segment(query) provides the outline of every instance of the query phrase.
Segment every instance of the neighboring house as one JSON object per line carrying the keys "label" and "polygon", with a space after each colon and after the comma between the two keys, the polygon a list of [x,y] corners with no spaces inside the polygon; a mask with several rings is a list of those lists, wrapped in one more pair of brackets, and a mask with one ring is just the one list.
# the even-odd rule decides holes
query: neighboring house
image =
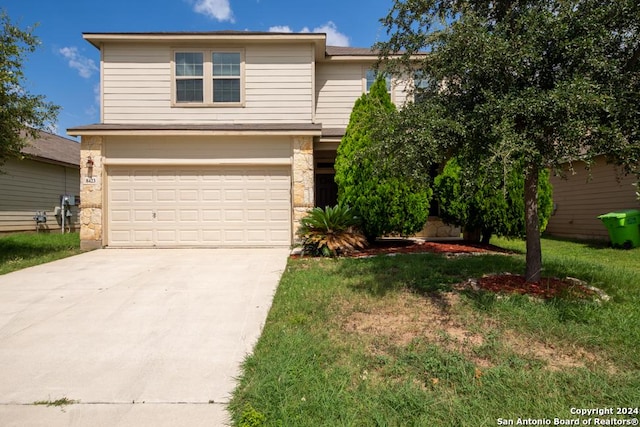
{"label": "neighboring house", "polygon": [[592,167],[591,172],[587,171],[583,162],[573,162],[574,174],[565,170],[566,179],[556,176],[550,177],[553,188],[554,210],[547,227],[545,234],[561,237],[583,239],[594,239],[605,240],[609,239],[608,230],[597,216],[611,212],[629,209],[640,209],[640,205],[636,196],[636,188],[633,184],[636,180],[634,176],[623,176],[612,164],[607,164],[604,156],[599,156]]}
{"label": "neighboring house", "polygon": [[[81,184],[81,247],[264,246],[291,246],[300,220],[311,207],[336,203],[336,188],[333,179],[336,150],[348,124],[353,104],[372,84],[377,56],[369,49],[326,46],[326,34],[267,33],[226,31],[186,33],[85,33],[83,37],[101,51],[101,123],[68,129],[69,134],[82,137]],[[398,106],[406,102],[406,86],[395,81],[388,84],[392,99]]]}
{"label": "neighboring house", "polygon": [[[10,159],[1,167],[0,178],[0,233],[36,230],[35,212],[46,212],[47,222],[40,225],[39,229],[50,230],[60,230],[61,219],[55,217],[56,207],[60,207],[60,195],[79,195],[80,189],[79,163],[80,159],[80,144],[75,141],[42,131],[36,139],[28,138],[28,144],[23,150],[24,159]],[[71,206],[72,216],[66,221],[70,220],[71,229],[77,229],[77,207]]]}

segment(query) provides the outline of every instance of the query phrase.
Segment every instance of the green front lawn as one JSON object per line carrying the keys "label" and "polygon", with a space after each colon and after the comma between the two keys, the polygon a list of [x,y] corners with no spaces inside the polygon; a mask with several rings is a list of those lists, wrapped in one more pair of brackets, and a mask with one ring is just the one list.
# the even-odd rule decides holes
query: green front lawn
{"label": "green front lawn", "polygon": [[78,233],[69,233],[65,234],[55,233],[22,233],[18,234],[13,234],[0,237],[0,275],[21,269],[67,257],[80,253],[80,242]]}
{"label": "green front lawn", "polygon": [[547,239],[543,239],[544,276],[577,277],[605,291],[612,299],[603,303],[565,300],[538,301],[525,296],[509,296],[455,289],[454,284],[489,273],[524,272],[523,242],[498,239],[494,243],[521,253],[513,255],[489,255],[454,257],[430,254],[360,259],[291,259],[277,291],[264,331],[252,355],[245,360],[241,379],[230,406],[236,425],[302,426],[493,426],[519,418],[544,419],[588,419],[571,414],[571,408],[640,407],[640,249],[621,251],[600,246]]}

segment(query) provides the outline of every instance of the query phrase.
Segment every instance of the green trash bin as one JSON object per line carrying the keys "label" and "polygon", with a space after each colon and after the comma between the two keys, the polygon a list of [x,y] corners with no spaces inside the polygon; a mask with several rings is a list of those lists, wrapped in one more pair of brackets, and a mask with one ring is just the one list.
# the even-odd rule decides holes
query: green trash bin
{"label": "green trash bin", "polygon": [[640,246],[640,210],[634,209],[629,209],[605,214],[598,217],[604,224],[608,230],[611,242],[613,247],[618,247],[628,249]]}

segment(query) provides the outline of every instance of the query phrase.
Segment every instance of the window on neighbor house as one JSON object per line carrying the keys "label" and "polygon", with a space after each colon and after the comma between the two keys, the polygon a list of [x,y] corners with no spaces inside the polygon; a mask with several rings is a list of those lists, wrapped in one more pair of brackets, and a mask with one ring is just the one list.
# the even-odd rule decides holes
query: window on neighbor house
{"label": "window on neighbor house", "polygon": [[207,51],[184,51],[175,52],[174,60],[175,64],[175,105],[219,105],[240,104],[242,100],[242,89],[243,57],[242,52],[234,51],[211,50]]}
{"label": "window on neighbor house", "polygon": [[[375,81],[379,73],[377,70],[371,69],[367,69],[365,74],[366,84],[366,93],[369,93],[371,87]],[[391,94],[391,77],[387,75],[385,75],[385,77],[387,92]]]}

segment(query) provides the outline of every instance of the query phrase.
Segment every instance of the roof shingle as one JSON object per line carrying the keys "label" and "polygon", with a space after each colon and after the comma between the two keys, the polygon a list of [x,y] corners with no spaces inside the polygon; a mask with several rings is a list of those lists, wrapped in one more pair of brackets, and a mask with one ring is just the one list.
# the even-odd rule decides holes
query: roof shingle
{"label": "roof shingle", "polygon": [[46,162],[61,163],[67,165],[79,167],[80,163],[80,145],[78,142],[43,131],[39,131],[39,136],[35,139],[28,137],[26,147],[21,151],[28,157]]}

